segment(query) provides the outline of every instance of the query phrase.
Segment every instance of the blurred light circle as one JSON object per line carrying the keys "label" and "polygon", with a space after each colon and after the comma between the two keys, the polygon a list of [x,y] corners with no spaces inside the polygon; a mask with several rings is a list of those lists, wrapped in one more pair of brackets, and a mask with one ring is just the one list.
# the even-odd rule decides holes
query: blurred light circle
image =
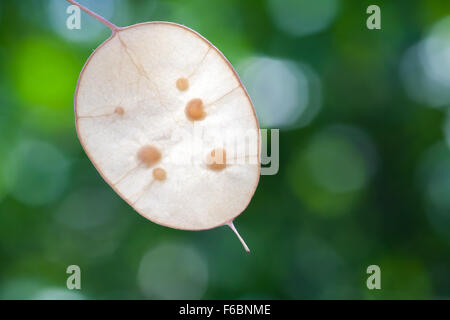
{"label": "blurred light circle", "polygon": [[424,47],[424,57],[427,68],[425,69],[428,73],[430,77],[439,82],[441,82],[450,87],[450,16],[449,16],[437,22],[432,28],[428,36],[425,40]]}
{"label": "blurred light circle", "polygon": [[433,106],[438,106],[443,103],[437,100],[436,97],[440,97],[438,87],[433,84],[431,80],[426,76],[423,64],[420,58],[420,49],[422,44],[420,43],[415,45],[407,50],[400,65],[400,69],[403,85],[408,96],[415,101]]}
{"label": "blurred light circle", "polygon": [[259,119],[263,127],[282,128],[295,128],[302,127],[310,123],[319,111],[321,104],[321,89],[320,82],[316,74],[308,67],[304,65],[300,65],[288,60],[282,60],[264,57],[254,57],[243,62],[240,68],[243,80],[253,101]]}
{"label": "blurred light circle", "polygon": [[12,83],[17,91],[17,95],[24,108],[19,115],[23,118],[25,126],[32,127],[45,132],[69,128],[73,128],[73,96],[74,90],[81,65],[77,61],[70,50],[51,39],[37,36],[18,41],[15,46],[16,50],[11,54],[11,60],[8,66]]}
{"label": "blurred light circle", "polygon": [[442,236],[450,240],[450,151],[444,143],[438,143],[425,152],[422,158],[418,171],[419,183],[422,189],[424,197],[428,220],[435,231]]}
{"label": "blurred light circle", "polygon": [[49,203],[57,199],[61,194],[65,188],[68,182],[69,168],[69,161],[61,152],[52,145],[43,141],[31,140],[26,140],[20,142],[8,157],[3,174],[4,174],[7,188],[12,196],[23,203],[30,205],[41,205]]}
{"label": "blurred light circle", "polygon": [[401,75],[404,87],[409,97],[414,100],[432,107],[444,107],[450,105],[450,21],[450,16],[436,23],[424,39],[407,50],[404,56],[400,66]]}
{"label": "blurred light circle", "polygon": [[274,22],[278,28],[287,33],[294,36],[303,36],[313,34],[321,31],[328,27],[334,20],[337,14],[339,4],[339,0],[322,0],[318,1],[298,0],[286,0],[282,1],[274,0],[268,0],[267,3],[269,12]]}
{"label": "blurred light circle", "polygon": [[334,248],[313,235],[303,233],[293,244],[295,253],[292,258],[289,268],[291,272],[287,273],[286,286],[289,294],[295,299],[313,298],[314,299],[334,299],[339,298],[338,293],[342,294],[342,289],[344,285],[342,280],[346,270],[344,261]]}
{"label": "blurred light circle", "polygon": [[366,134],[357,128],[341,125],[335,125],[321,130],[310,139],[306,146],[299,151],[297,156],[293,159],[289,169],[289,180],[295,192],[308,208],[319,214],[327,216],[345,213],[357,201],[359,191],[365,187],[373,174],[376,166],[376,154],[373,144]]}
{"label": "blurred light circle", "polygon": [[5,300],[80,300],[85,299],[84,295],[77,291],[71,291],[65,288],[52,287],[48,287],[39,281],[27,278],[18,278],[3,282],[0,288],[0,299]]}
{"label": "blurred light circle", "polygon": [[[55,0],[48,1],[47,9],[48,15],[52,28],[61,36],[69,40],[79,42],[93,42],[98,40],[102,35],[104,33],[109,31],[106,26],[81,10],[80,29],[67,29],[66,22],[70,15],[66,10],[71,4],[65,1]],[[111,20],[115,10],[116,0],[104,0],[100,1],[96,0],[78,0],[79,3],[108,20]]]}
{"label": "blurred light circle", "polygon": [[71,290],[66,289],[56,288],[49,287],[41,290],[34,294],[31,299],[34,300],[83,300],[85,299],[84,295],[79,292]]}
{"label": "blurred light circle", "polygon": [[[43,105],[52,109],[53,113],[56,108],[57,109],[69,110],[68,113],[73,113],[70,109],[74,89],[79,71],[79,64],[75,59],[72,53],[58,43],[46,38],[35,37],[17,42],[17,49],[12,56],[11,66],[12,76],[16,88],[21,98],[31,105]],[[48,115],[55,117],[54,113]]]}
{"label": "blurred light circle", "polygon": [[368,179],[369,173],[364,156],[355,144],[346,137],[340,134],[336,135],[329,132],[322,132],[312,139],[306,151],[306,158],[313,177],[318,184],[332,192],[336,193],[353,191],[359,189],[365,185]]}
{"label": "blurred light circle", "polygon": [[146,253],[142,259],[139,267],[137,280],[139,286],[146,297],[154,299],[200,299],[206,290],[208,279],[208,267],[205,259],[198,251],[191,247],[183,244],[167,243],[158,246]]}
{"label": "blurred light circle", "polygon": [[70,228],[80,230],[98,227],[104,225],[112,219],[117,207],[117,203],[115,195],[112,194],[112,191],[101,188],[86,188],[72,193],[64,200],[55,215],[55,219],[60,223]]}

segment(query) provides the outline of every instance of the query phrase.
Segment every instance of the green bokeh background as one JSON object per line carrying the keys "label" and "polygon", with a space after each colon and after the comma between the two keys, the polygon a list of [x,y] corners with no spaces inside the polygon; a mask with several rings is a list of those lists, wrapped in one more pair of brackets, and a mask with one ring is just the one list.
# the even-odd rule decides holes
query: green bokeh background
{"label": "green bokeh background", "polygon": [[[282,110],[300,108],[301,98],[308,95],[307,110],[315,104],[321,108],[306,122],[306,110],[293,124],[276,123],[280,130],[280,166],[277,175],[262,177],[254,197],[246,211],[234,221],[252,250],[250,255],[245,254],[236,238],[226,227],[200,232],[174,230],[151,223],[123,202],[101,178],[83,152],[75,132],[73,110],[73,95],[80,70],[91,52],[110,35],[108,29],[83,12],[81,30],[66,30],[67,4],[62,0],[22,0],[0,2],[0,299],[123,299],[183,298],[222,299],[423,299],[450,298],[450,121],[448,115],[450,84],[450,23],[450,2],[437,0],[357,1],[342,0],[314,1],[237,0],[193,1],[118,0],[80,1],[121,26],[153,20],[173,21],[195,29],[219,48],[236,68],[250,92],[263,127],[268,127]],[[428,53],[441,68],[430,73],[430,64],[423,64],[423,51],[410,51],[433,36],[443,41]],[[66,268],[74,263],[82,269],[82,290],[66,289]],[[368,30],[366,9],[371,3],[381,6],[382,30]],[[373,264],[381,266],[382,290],[368,290],[366,268]],[[261,74],[267,75],[274,90],[257,91]],[[307,89],[290,90],[307,78]],[[261,107],[268,100],[269,110]]]}

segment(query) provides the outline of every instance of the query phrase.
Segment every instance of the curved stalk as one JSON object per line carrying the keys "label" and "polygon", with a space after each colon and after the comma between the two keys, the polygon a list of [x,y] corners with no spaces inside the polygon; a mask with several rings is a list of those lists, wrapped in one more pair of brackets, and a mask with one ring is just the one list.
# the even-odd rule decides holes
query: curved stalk
{"label": "curved stalk", "polygon": [[235,227],[232,220],[230,222],[226,224],[231,228],[236,235],[240,241],[244,248],[247,253],[250,253],[250,250],[245,242]]}
{"label": "curved stalk", "polygon": [[68,2],[78,7],[83,11],[87,13],[105,25],[111,29],[113,33],[115,33],[120,30],[120,27],[119,27],[108,21],[108,20],[97,14],[73,0],[65,0]]}

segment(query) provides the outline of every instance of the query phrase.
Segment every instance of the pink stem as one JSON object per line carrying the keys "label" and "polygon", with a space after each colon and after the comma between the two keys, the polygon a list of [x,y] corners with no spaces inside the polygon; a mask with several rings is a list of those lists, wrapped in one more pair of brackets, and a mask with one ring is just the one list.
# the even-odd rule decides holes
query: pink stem
{"label": "pink stem", "polygon": [[70,3],[78,7],[82,10],[90,15],[99,21],[104,24],[111,29],[113,33],[114,33],[120,30],[120,28],[99,15],[93,12],[87,8],[81,5],[77,2],[73,0],[66,0]]}
{"label": "pink stem", "polygon": [[238,232],[233,223],[233,221],[229,221],[231,222],[226,223],[233,231],[236,235],[240,241],[244,248],[247,253],[250,253],[250,250],[245,242]]}

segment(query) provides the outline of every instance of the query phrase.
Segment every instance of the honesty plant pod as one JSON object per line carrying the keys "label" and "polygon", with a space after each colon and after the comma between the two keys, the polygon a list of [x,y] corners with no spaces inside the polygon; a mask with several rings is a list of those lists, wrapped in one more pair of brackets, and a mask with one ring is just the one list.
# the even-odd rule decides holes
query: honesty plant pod
{"label": "honesty plant pod", "polygon": [[173,228],[189,230],[204,230],[228,224],[238,236],[247,251],[247,247],[235,229],[232,221],[246,208],[255,191],[260,176],[260,139],[258,122],[250,99],[236,72],[220,51],[199,34],[184,26],[167,22],[149,22],[121,28],[116,26],[72,0],[68,0],[112,29],[112,36],[97,48],[87,61],[80,75],[75,95],[75,112],[77,133],[84,150],[105,181],[127,202],[139,213],[153,222]]}

